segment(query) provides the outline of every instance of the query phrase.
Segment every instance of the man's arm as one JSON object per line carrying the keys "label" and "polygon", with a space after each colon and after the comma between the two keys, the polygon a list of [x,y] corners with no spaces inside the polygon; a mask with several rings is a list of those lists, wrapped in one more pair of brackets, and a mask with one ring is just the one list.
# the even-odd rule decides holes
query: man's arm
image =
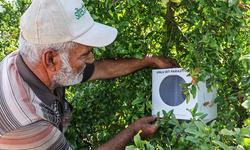
{"label": "man's arm", "polygon": [[113,78],[125,75],[135,71],[138,70],[142,69],[146,67],[150,67],[167,68],[176,68],[180,67],[178,63],[173,58],[158,56],[146,55],[143,59],[129,58],[114,60],[110,59],[98,60],[95,61],[95,71],[93,75],[88,81],[91,81],[101,79],[106,79]]}
{"label": "man's arm", "polygon": [[72,149],[67,142],[67,140],[64,136],[64,135],[59,129],[49,122],[45,120],[41,120],[21,127],[17,129],[6,133],[0,137],[0,149],[10,150],[11,149],[15,150],[19,149],[26,149],[47,150],[62,150],[60,149],[67,150],[72,150]]}
{"label": "man's arm", "polygon": [[129,143],[133,138],[139,131],[140,130],[142,130],[142,133],[140,133],[141,138],[142,137],[152,137],[156,131],[160,126],[161,125],[155,126],[156,117],[155,116],[152,116],[148,117],[144,117],[137,120],[133,123],[128,126],[129,127],[125,129],[118,134],[110,140],[104,144],[94,150],[123,150]]}

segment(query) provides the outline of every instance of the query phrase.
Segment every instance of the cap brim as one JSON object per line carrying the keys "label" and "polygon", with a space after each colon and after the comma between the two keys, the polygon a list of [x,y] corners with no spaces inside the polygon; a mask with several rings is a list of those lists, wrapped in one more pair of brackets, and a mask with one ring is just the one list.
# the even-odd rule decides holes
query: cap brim
{"label": "cap brim", "polygon": [[108,26],[97,22],[94,22],[93,26],[86,32],[80,36],[73,40],[74,42],[89,46],[96,47],[101,47],[106,46],[112,43],[115,39],[117,35],[117,29],[113,27]]}

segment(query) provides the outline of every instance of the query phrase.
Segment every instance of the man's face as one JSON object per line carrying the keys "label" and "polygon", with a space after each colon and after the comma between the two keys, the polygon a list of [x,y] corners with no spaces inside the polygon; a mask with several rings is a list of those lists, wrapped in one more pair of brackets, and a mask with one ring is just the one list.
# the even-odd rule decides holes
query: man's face
{"label": "man's face", "polygon": [[59,86],[68,86],[77,84],[81,82],[83,77],[84,68],[85,68],[87,63],[93,63],[93,56],[91,51],[93,47],[89,47],[84,45],[79,45],[78,47],[70,51],[68,55],[67,52],[60,54],[61,62],[61,68],[58,72],[53,78],[52,83],[52,87]]}

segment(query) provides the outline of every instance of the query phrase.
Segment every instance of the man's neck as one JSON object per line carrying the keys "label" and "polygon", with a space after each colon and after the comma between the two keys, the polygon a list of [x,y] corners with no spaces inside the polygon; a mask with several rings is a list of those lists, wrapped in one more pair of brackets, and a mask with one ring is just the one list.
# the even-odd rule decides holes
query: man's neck
{"label": "man's neck", "polygon": [[53,93],[54,89],[51,89],[52,81],[49,76],[41,61],[37,64],[35,66],[31,65],[29,61],[23,56],[21,55],[22,58],[25,63],[34,74],[49,88],[52,93]]}

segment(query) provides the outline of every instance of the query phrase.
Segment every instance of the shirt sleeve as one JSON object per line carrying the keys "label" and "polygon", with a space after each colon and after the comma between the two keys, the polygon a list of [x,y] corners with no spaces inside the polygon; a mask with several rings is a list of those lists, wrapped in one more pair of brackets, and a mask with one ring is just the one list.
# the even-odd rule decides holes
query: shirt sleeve
{"label": "shirt sleeve", "polygon": [[86,68],[84,69],[83,78],[81,82],[85,82],[91,78],[95,70],[95,64],[93,63],[91,64],[86,64]]}
{"label": "shirt sleeve", "polygon": [[44,149],[53,150],[73,150],[69,145],[69,144],[64,136],[60,130],[53,125],[48,122],[44,120],[41,120],[29,125],[21,127],[17,129],[7,133],[0,137],[0,148],[3,149],[27,149],[46,150]]}

